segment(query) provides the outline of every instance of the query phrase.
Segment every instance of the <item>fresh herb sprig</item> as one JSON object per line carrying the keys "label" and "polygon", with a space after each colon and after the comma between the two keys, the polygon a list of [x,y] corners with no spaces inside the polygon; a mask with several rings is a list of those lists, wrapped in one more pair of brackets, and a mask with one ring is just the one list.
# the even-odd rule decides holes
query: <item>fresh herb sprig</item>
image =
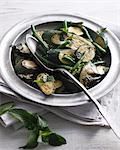
{"label": "fresh herb sprig", "polygon": [[19,148],[26,149],[32,149],[38,146],[39,142],[44,142],[42,143],[48,144],[54,146],[59,146],[65,144],[66,144],[66,140],[61,136],[60,135],[55,133],[49,129],[47,122],[41,116],[36,113],[32,113],[28,111],[23,109],[15,108],[15,106],[14,102],[6,102],[8,103],[1,104],[0,107],[0,115],[7,113],[14,118],[22,123],[23,127],[24,127],[29,131],[29,135],[28,139],[27,144]]}
{"label": "fresh herb sprig", "polygon": [[67,34],[68,32],[68,23],[65,19],[63,26],[63,28],[61,28],[62,31]]}

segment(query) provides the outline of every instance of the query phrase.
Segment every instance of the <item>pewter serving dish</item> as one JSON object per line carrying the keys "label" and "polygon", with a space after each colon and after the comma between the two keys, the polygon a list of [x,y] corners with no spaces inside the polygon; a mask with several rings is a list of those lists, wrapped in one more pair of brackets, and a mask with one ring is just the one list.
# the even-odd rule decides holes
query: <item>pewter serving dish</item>
{"label": "pewter serving dish", "polygon": [[[102,26],[86,18],[74,15],[60,14],[51,14],[47,15],[39,16],[35,18],[31,18],[15,25],[12,29],[11,28],[3,38],[0,44],[0,68],[1,74],[3,78],[10,88],[15,92],[25,98],[29,101],[42,104],[53,106],[72,106],[81,105],[89,102],[87,96],[82,92],[71,94],[54,94],[50,96],[46,96],[39,90],[27,84],[18,78],[14,71],[11,60],[11,54],[12,50],[10,46],[18,43],[24,40],[26,34],[31,32],[30,29],[31,24],[40,26],[40,28],[53,28],[54,24],[50,23],[52,22],[63,21],[65,20],[75,22],[84,22],[85,26],[95,31],[97,31],[97,29],[102,28]],[[118,83],[120,75],[120,43],[118,39],[111,31],[107,30],[106,36],[108,40],[108,45],[110,49],[111,61],[110,67],[109,71],[103,80],[99,83],[93,87],[89,89],[89,90],[93,96],[97,99],[101,98],[103,96],[112,90],[113,87]],[[43,27],[42,24],[47,24]]]}

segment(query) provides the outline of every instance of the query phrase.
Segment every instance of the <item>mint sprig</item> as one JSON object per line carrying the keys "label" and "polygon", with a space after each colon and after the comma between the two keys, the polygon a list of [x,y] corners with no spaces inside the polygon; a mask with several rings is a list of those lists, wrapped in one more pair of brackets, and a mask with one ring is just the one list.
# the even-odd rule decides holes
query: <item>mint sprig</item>
{"label": "mint sprig", "polygon": [[6,102],[8,103],[1,104],[0,107],[0,116],[5,113],[7,113],[14,118],[22,123],[22,124],[29,132],[29,136],[27,142],[24,146],[23,146],[19,148],[26,149],[32,149],[38,146],[39,142],[39,138],[41,137],[41,141],[46,144],[48,144],[54,146],[59,146],[65,144],[66,144],[66,140],[61,136],[57,134],[50,130],[48,124],[45,119],[43,119],[40,115],[36,113],[32,113],[28,111],[23,109],[15,108],[15,106],[14,102]]}

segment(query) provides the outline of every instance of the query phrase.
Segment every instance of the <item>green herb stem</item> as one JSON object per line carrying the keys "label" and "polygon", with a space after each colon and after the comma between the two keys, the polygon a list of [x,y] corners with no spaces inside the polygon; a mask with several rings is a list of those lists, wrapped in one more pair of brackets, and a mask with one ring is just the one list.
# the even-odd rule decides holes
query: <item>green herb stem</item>
{"label": "green herb stem", "polygon": [[101,52],[106,53],[106,50],[100,46],[100,45],[95,42],[92,42]]}
{"label": "green herb stem", "polygon": [[93,40],[85,26],[82,26],[82,28],[86,34],[88,38],[90,41],[91,42],[93,42]]}

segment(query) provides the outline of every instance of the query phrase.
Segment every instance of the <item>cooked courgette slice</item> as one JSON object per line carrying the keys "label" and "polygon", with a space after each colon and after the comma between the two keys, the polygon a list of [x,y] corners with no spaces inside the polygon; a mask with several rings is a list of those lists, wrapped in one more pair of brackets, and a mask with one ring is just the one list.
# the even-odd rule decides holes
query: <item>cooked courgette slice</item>
{"label": "cooked courgette slice", "polygon": [[36,81],[38,82],[36,82],[39,87],[43,93],[45,93],[47,95],[53,94],[57,88],[61,87],[62,86],[62,82],[59,80],[55,80],[54,77],[49,75],[50,74],[45,73],[41,73],[37,76],[37,80]]}
{"label": "cooked courgette slice", "polygon": [[104,66],[99,65],[99,66],[94,65],[94,64],[90,62],[86,64],[83,68],[80,74],[80,78],[79,78],[81,83],[85,85],[88,85],[86,84],[90,83],[91,78],[93,80],[97,78],[93,76],[98,75],[100,75],[99,77],[99,79],[102,74],[103,76],[108,70],[108,68]]}
{"label": "cooked courgette slice", "polygon": [[47,95],[49,95],[53,93],[54,93],[55,89],[54,84],[54,82],[47,82],[47,77],[48,79],[49,74],[45,73],[40,73],[37,77],[37,82],[38,80],[37,84],[41,90],[41,91]]}
{"label": "cooked courgette slice", "polygon": [[62,81],[58,80],[55,80],[54,83],[55,89],[58,88],[59,88],[63,85]]}
{"label": "cooked courgette slice", "polygon": [[22,66],[28,69],[36,69],[37,67],[36,63],[34,61],[28,60],[23,60],[21,64],[22,64]]}
{"label": "cooked courgette slice", "polygon": [[64,64],[69,64],[69,61],[68,61],[64,59],[66,56],[69,57],[73,57],[74,55],[74,51],[71,49],[64,49],[66,50],[62,50],[59,52],[59,56],[58,56],[60,61]]}
{"label": "cooked courgette slice", "polygon": [[45,31],[39,30],[38,30],[35,32],[39,35],[37,36],[41,36],[42,38],[42,36],[44,32]]}
{"label": "cooked courgette slice", "polygon": [[57,44],[55,45],[60,45],[61,43],[60,39],[60,35],[58,34],[54,34],[51,38],[52,43]]}
{"label": "cooked courgette slice", "polygon": [[50,47],[51,44],[55,44],[53,39],[53,41],[52,42],[52,37],[54,37],[54,35],[58,35],[58,38],[60,36],[61,32],[62,31],[54,30],[48,30],[44,31],[44,33],[42,35],[43,40],[47,42],[49,45]]}
{"label": "cooked courgette slice", "polygon": [[28,74],[36,72],[38,67],[35,63],[36,62],[34,62],[30,60],[26,60],[20,59],[17,64],[16,64],[14,68],[15,68],[15,72],[18,74],[27,74],[30,73]]}
{"label": "cooked courgette slice", "polygon": [[84,45],[80,46],[76,53],[77,56],[79,52],[80,53],[83,54],[83,58],[82,61],[84,62],[88,62],[92,60],[95,56],[95,48],[96,47],[87,45]]}
{"label": "cooked courgette slice", "polygon": [[108,67],[102,66],[100,65],[96,67],[97,69],[97,73],[101,75],[105,74],[108,70]]}
{"label": "cooked courgette slice", "polygon": [[26,44],[27,43],[21,43],[16,45],[16,50],[21,53],[24,54],[30,54],[30,51]]}
{"label": "cooked courgette slice", "polygon": [[102,48],[106,48],[106,44],[104,39],[100,36],[97,36],[95,40],[95,42],[101,46]]}
{"label": "cooked courgette slice", "polygon": [[83,35],[83,34],[82,30],[78,27],[74,27],[70,26],[68,29],[68,32],[73,33],[77,35]]}
{"label": "cooked courgette slice", "polygon": [[54,93],[55,91],[54,82],[46,82],[44,83],[39,86],[43,93],[47,94],[45,95],[50,95]]}
{"label": "cooked courgette slice", "polygon": [[40,83],[44,82],[42,83],[47,82],[47,77],[48,79],[49,74],[45,73],[41,73],[37,76],[37,80],[40,81],[42,82]]}
{"label": "cooked courgette slice", "polygon": [[[86,39],[82,37],[77,35],[73,35],[72,38],[71,43],[68,45],[66,46],[74,50],[77,50],[80,46],[85,45],[93,46],[93,44],[89,41]],[[69,36],[70,36],[70,35],[69,34]]]}

